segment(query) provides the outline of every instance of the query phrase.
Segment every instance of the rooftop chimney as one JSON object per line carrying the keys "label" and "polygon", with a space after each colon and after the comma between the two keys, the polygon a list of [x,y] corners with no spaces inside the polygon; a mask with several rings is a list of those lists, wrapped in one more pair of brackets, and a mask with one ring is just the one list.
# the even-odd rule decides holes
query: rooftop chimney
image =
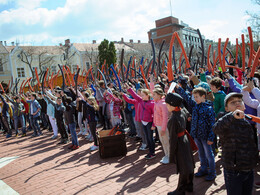
{"label": "rooftop chimney", "polygon": [[138,39],[138,43],[141,43],[140,39],[139,41]]}
{"label": "rooftop chimney", "polygon": [[62,47],[62,43],[59,43],[59,46]]}
{"label": "rooftop chimney", "polygon": [[5,42],[4,40],[4,45],[7,46],[6,40]]}
{"label": "rooftop chimney", "polygon": [[16,45],[14,43],[14,42],[11,42],[12,46]]}
{"label": "rooftop chimney", "polygon": [[0,41],[1,44],[3,44],[3,41]]}
{"label": "rooftop chimney", "polygon": [[130,39],[129,42],[132,43],[133,43],[133,39]]}
{"label": "rooftop chimney", "polygon": [[92,44],[96,44],[96,40],[94,40],[93,39]]}
{"label": "rooftop chimney", "polygon": [[124,42],[124,38],[121,38],[121,42],[123,43]]}

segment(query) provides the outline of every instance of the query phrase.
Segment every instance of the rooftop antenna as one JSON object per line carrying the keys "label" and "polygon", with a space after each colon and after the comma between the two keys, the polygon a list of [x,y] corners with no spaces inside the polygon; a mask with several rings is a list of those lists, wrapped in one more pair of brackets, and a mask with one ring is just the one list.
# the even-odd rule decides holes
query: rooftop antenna
{"label": "rooftop antenna", "polygon": [[172,7],[171,0],[168,1],[170,1],[170,5],[171,17],[172,15]]}

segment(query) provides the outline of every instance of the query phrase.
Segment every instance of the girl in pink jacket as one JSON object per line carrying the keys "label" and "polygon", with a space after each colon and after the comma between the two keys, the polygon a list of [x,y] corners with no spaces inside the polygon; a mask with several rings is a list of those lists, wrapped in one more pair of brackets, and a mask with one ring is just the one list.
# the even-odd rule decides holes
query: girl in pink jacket
{"label": "girl in pink jacket", "polygon": [[149,90],[147,89],[143,89],[140,96],[135,93],[133,89],[129,88],[129,87],[126,83],[126,87],[129,89],[127,90],[132,96],[132,97],[140,103],[140,111],[141,115],[140,116],[143,127],[147,140],[148,147],[149,149],[149,153],[144,157],[147,159],[151,159],[155,157],[155,144],[153,138],[153,132],[151,129],[151,128],[153,125],[154,104],[154,102],[152,99],[152,96]]}
{"label": "girl in pink jacket", "polygon": [[[142,144],[139,150],[147,150],[147,141],[146,136],[144,132],[141,120],[141,116],[140,115],[142,114],[140,110],[141,108],[140,102],[135,99],[129,98],[126,94],[122,93],[121,94],[122,96],[126,102],[134,105],[135,109],[135,124],[137,133],[142,139]],[[137,92],[138,95],[141,95],[141,90],[140,88]]]}
{"label": "girl in pink jacket", "polygon": [[[162,144],[165,155],[160,162],[164,164],[168,164],[169,162],[169,133],[167,128],[168,116],[168,110],[165,101],[164,97],[164,93],[162,89],[160,88],[155,88],[153,91],[153,98],[155,102],[154,107],[154,113],[153,122],[154,124],[157,128],[160,140]],[[155,129],[153,126],[152,129]]]}

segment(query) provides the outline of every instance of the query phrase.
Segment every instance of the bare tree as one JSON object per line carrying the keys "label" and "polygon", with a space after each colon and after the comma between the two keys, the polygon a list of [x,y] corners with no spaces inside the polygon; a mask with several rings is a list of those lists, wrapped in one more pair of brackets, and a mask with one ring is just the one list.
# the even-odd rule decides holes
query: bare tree
{"label": "bare tree", "polygon": [[[259,13],[254,13],[247,11],[246,10],[246,14],[250,16],[250,17],[247,21],[249,25],[250,25],[252,29],[252,33],[255,40],[258,41],[260,40],[260,17]],[[260,6],[260,0],[251,0],[253,4],[257,4],[255,5]]]}
{"label": "bare tree", "polygon": [[33,80],[35,77],[34,70],[32,68],[32,64],[34,52],[33,47],[29,47],[26,49],[22,49],[19,54],[18,56],[23,63],[27,64],[31,72]]}
{"label": "bare tree", "polygon": [[62,45],[64,46],[60,46],[60,48],[63,52],[63,53],[60,58],[61,64],[63,64],[67,66],[71,69],[72,67],[72,61],[71,61],[73,56],[76,54],[76,51],[72,52],[74,53],[69,53],[70,46],[68,45]]}
{"label": "bare tree", "polygon": [[37,57],[38,57],[39,64],[39,68],[40,72],[39,73],[40,75],[43,74],[44,69],[42,68],[45,67],[46,67],[54,62],[54,56],[52,56],[48,55],[48,52],[46,51],[42,51],[44,52],[40,52]]}

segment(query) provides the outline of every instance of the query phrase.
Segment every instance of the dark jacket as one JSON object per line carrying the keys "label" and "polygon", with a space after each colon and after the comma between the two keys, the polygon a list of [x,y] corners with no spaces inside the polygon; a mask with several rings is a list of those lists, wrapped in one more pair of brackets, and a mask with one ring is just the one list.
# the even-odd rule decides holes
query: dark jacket
{"label": "dark jacket", "polygon": [[36,100],[39,102],[39,103],[41,107],[41,112],[45,114],[47,113],[47,105],[46,101],[42,98],[40,98]]}
{"label": "dark jacket", "polygon": [[66,109],[65,110],[64,115],[66,124],[69,124],[76,123],[75,112],[76,114],[76,106],[74,102],[73,102],[69,104],[68,105],[65,101],[64,105]]}
{"label": "dark jacket", "polygon": [[83,120],[86,120],[87,118],[89,124],[91,122],[96,122],[97,120],[96,116],[96,112],[93,106],[89,104],[84,100],[79,100],[82,101],[83,107]]}
{"label": "dark jacket", "polygon": [[254,139],[254,132],[249,122],[245,119],[235,119],[232,113],[228,113],[217,121],[213,128],[214,133],[219,134],[220,140],[222,147],[222,155],[223,167],[230,170],[246,170],[253,169],[257,165],[258,159],[258,151],[257,146]]}
{"label": "dark jacket", "polygon": [[215,121],[215,115],[214,110],[211,104],[206,102],[201,102],[203,103],[198,104],[193,100],[191,98],[180,86],[177,90],[177,91],[188,104],[191,109],[192,107],[192,114],[191,129],[190,133],[192,137],[209,141],[213,141],[215,136],[212,130],[212,126],[214,125]]}
{"label": "dark jacket", "polygon": [[170,162],[172,162],[176,164],[177,168],[177,173],[186,174],[190,174],[194,172],[194,168],[195,166],[191,149],[190,143],[188,139],[187,135],[182,136],[178,138],[178,133],[185,131],[188,113],[188,112],[185,108],[180,111],[176,111],[172,112],[172,114],[168,122],[167,127],[169,132],[170,142]]}
{"label": "dark jacket", "polygon": [[55,110],[55,115],[54,113],[57,122],[59,122],[63,121],[63,114],[65,110],[65,108],[63,104],[59,105],[48,97],[47,95],[46,97],[50,103],[54,106]]}

